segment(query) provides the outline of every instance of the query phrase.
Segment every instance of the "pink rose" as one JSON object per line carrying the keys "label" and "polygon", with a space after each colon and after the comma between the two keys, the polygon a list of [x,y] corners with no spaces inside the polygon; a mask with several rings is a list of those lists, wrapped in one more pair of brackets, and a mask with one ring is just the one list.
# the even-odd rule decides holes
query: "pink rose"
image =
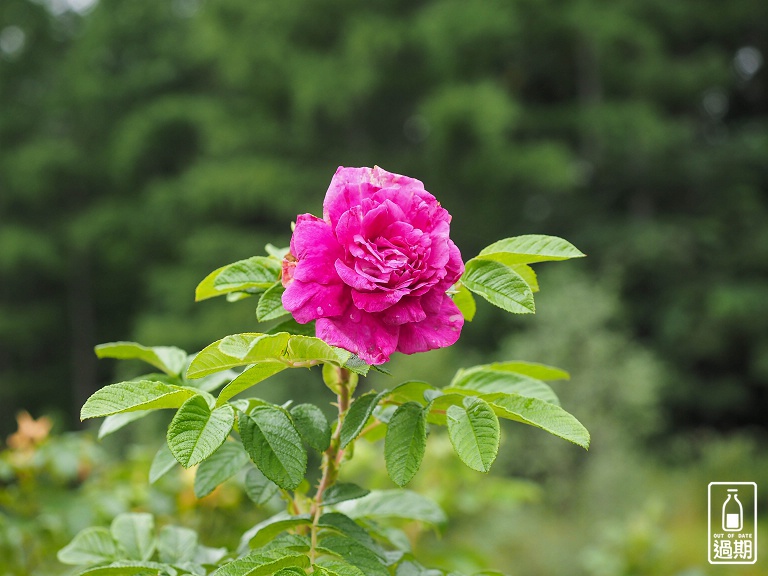
{"label": "pink rose", "polygon": [[384,364],[394,351],[410,354],[448,346],[457,341],[463,324],[463,316],[446,292],[462,275],[464,267],[459,250],[449,238],[451,216],[418,180],[379,169],[339,167],[331,182],[323,204],[323,219],[307,214],[299,214],[283,267],[282,281],[286,289],[282,298],[283,305],[300,324],[316,320],[316,335],[328,343],[351,351],[370,364]]}

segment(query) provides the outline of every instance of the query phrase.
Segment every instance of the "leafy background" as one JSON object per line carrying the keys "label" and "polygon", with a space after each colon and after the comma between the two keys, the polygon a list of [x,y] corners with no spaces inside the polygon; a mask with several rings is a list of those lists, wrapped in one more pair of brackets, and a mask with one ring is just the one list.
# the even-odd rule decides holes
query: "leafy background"
{"label": "leafy background", "polygon": [[[717,480],[768,481],[765,417],[768,401],[768,75],[768,4],[751,1],[446,0],[354,2],[350,0],[2,0],[0,21],[0,438],[9,438],[19,409],[54,419],[54,434],[22,449],[8,439],[0,467],[0,564],[7,574],[53,574],[63,570],[52,555],[80,527],[131,509],[145,509],[200,529],[207,545],[221,545],[257,520],[235,485],[196,504],[182,478],[172,486],[146,488],[146,467],[167,422],[126,431],[105,444],[95,444],[92,433],[76,433],[78,409],[91,392],[118,377],[116,364],[95,360],[93,345],[122,338],[195,350],[226,334],[253,329],[255,317],[250,303],[193,302],[194,287],[211,269],[262,252],[264,244],[286,245],[296,212],[317,212],[335,167],[373,165],[419,177],[454,216],[452,235],[467,259],[497,238],[528,233],[563,235],[590,256],[577,262],[542,266],[536,317],[509,319],[484,305],[455,348],[392,362],[395,379],[416,376],[441,385],[458,367],[490,360],[519,358],[562,366],[575,376],[557,389],[565,405],[593,432],[590,453],[519,428],[504,428],[504,447],[491,477],[469,474],[433,441],[433,464],[414,479],[453,515],[442,539],[419,536],[423,553],[470,570],[492,565],[512,574],[711,574],[704,552],[706,483]],[[262,392],[273,401],[295,398],[324,401],[316,373],[277,379]],[[359,449],[359,476],[375,474]],[[384,474],[369,481],[391,489]]]}

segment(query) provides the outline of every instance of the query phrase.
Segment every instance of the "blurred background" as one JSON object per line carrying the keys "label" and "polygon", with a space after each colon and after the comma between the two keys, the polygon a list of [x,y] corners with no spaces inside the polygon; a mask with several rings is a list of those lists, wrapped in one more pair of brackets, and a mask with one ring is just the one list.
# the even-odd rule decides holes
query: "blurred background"
{"label": "blurred background", "polygon": [[[167,419],[96,442],[94,429],[79,431],[78,410],[89,394],[133,370],[94,358],[93,345],[118,339],[197,350],[225,334],[257,330],[253,302],[193,301],[195,284],[216,267],[263,252],[266,242],[286,246],[297,212],[320,213],[323,195],[337,166],[374,166],[418,177],[454,216],[451,234],[467,259],[498,238],[529,233],[561,235],[590,256],[585,260],[537,266],[542,287],[535,316],[512,318],[483,303],[455,348],[393,361],[392,372],[444,385],[460,365],[521,358],[561,366],[573,375],[555,391],[594,435],[590,453],[521,425],[505,427],[501,454],[490,477],[473,474],[445,449],[446,438],[435,433],[414,487],[435,497],[453,517],[442,537],[423,533],[416,547],[433,564],[469,571],[493,566],[511,575],[763,575],[768,548],[757,566],[715,567],[706,564],[706,492],[710,481],[757,481],[764,505],[768,487],[768,65],[768,3],[751,0],[368,0],[0,0],[0,574],[64,574],[54,552],[89,522],[106,524],[119,511],[144,509],[197,528],[210,545],[225,545],[266,513],[248,506],[236,482],[196,504],[186,474],[149,488],[145,475]],[[262,385],[265,396],[329,402],[316,374]],[[380,444],[360,449],[350,474],[372,475],[367,462],[381,462]],[[391,489],[385,477],[367,477],[367,482]],[[378,377],[369,386],[392,385]]]}

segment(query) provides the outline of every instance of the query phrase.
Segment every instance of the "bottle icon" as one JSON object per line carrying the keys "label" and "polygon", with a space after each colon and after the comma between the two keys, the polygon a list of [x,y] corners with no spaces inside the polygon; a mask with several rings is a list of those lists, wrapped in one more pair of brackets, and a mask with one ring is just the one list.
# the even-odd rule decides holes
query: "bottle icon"
{"label": "bottle icon", "polygon": [[738,498],[738,489],[727,489],[728,496],[723,505],[722,512],[722,527],[725,532],[737,532],[743,530],[743,508],[741,503]]}

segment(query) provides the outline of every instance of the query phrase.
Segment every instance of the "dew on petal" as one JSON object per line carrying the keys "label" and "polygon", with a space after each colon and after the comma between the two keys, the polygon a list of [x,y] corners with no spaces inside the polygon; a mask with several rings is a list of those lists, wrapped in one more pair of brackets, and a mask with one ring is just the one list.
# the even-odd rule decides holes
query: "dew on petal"
{"label": "dew on petal", "polygon": [[316,311],[318,315],[322,315],[323,313],[323,308],[319,306],[316,309]]}

